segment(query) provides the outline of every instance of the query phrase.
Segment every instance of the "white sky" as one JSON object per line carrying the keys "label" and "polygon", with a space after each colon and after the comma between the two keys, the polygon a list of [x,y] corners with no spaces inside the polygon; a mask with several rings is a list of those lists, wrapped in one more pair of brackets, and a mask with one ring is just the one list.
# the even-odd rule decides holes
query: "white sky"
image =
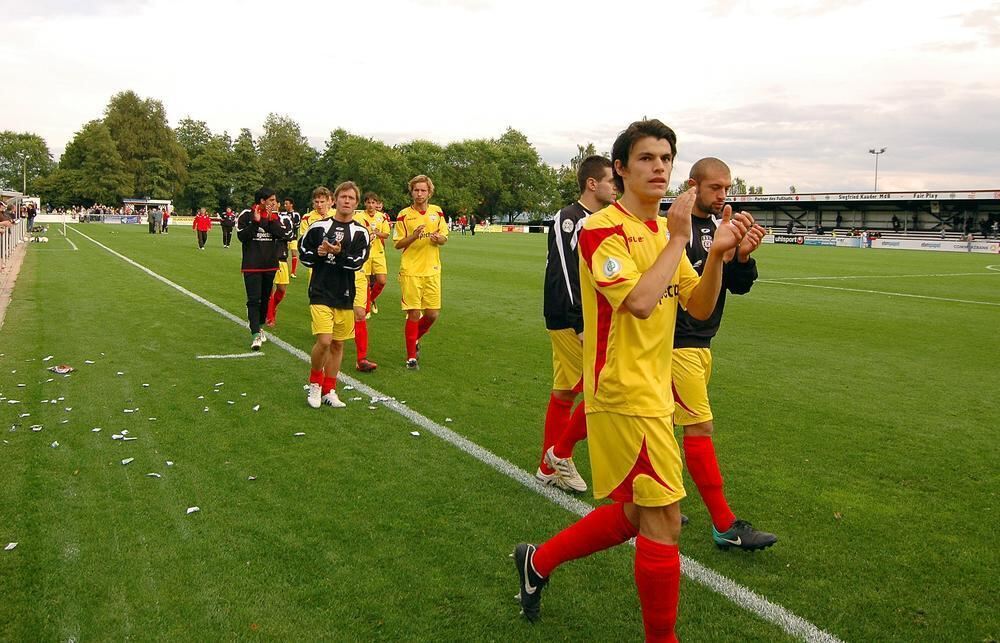
{"label": "white sky", "polygon": [[128,89],[163,101],[172,125],[185,116],[206,121],[213,131],[260,130],[269,111],[291,116],[318,148],[336,127],[393,143],[422,137],[442,143],[467,138],[499,136],[508,125],[525,132],[545,160],[558,166],[575,154],[576,144],[590,141],[606,152],[618,131],[638,117],[658,117],[678,131],[679,157],[672,184],[685,177],[692,161],[709,154],[728,161],[735,174],[776,193],[794,184],[800,191],[871,190],[874,164],[869,147],[888,147],[878,164],[880,190],[1000,189],[1000,1],[921,2],[844,0],[770,1],[712,0],[682,4],[662,1],[384,0],[342,2],[195,0],[0,0],[0,59],[6,86],[0,105],[0,128],[40,133],[57,156],[85,121],[100,117],[112,93]]}

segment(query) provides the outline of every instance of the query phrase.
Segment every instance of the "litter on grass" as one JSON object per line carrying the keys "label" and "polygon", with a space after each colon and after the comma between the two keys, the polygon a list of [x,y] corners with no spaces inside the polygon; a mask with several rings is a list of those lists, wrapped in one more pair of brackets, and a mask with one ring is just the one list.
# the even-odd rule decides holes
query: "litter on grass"
{"label": "litter on grass", "polygon": [[344,386],[345,390],[354,390],[355,387],[350,385]]}
{"label": "litter on grass", "polygon": [[369,410],[375,410],[378,408],[375,406],[368,406]]}
{"label": "litter on grass", "polygon": [[43,425],[33,425],[30,427],[32,432],[39,432],[43,429]]}
{"label": "litter on grass", "polygon": [[419,437],[420,433],[417,431],[411,431],[410,433],[412,436]]}
{"label": "litter on grass", "polygon": [[258,405],[253,406],[253,411],[259,411],[260,407],[259,403]]}
{"label": "litter on grass", "polygon": [[305,436],[305,433],[303,432],[297,432],[292,435],[296,437]]}
{"label": "litter on grass", "polygon": [[127,465],[134,461],[134,458],[129,457],[131,458],[126,458],[120,461],[122,465]]}
{"label": "litter on grass", "polygon": [[42,359],[43,363],[44,362],[50,361],[54,356],[52,355],[50,355]]}
{"label": "litter on grass", "polygon": [[162,478],[161,474],[153,472],[151,472],[146,474],[146,477],[157,478]]}
{"label": "litter on grass", "polygon": [[121,440],[125,437],[121,434],[113,434],[112,437],[113,440]]}
{"label": "litter on grass", "polygon": [[65,424],[69,422],[69,420],[67,419],[65,419],[60,422],[61,424]]}
{"label": "litter on grass", "polygon": [[55,441],[50,444],[51,448],[57,448],[60,446],[58,441]]}
{"label": "litter on grass", "polygon": [[13,399],[9,399],[7,400],[8,404],[19,404],[20,402],[20,400]]}
{"label": "litter on grass", "polygon": [[96,363],[92,360],[85,360],[84,364],[93,364]]}
{"label": "litter on grass", "polygon": [[20,418],[30,417],[31,414],[26,412],[19,415]]}
{"label": "litter on grass", "polygon": [[18,386],[16,387],[22,388],[26,387],[26,384],[20,383],[16,385]]}
{"label": "litter on grass", "polygon": [[209,411],[209,407],[204,407],[203,412],[207,412]]}
{"label": "litter on grass", "polygon": [[95,432],[99,432],[102,430],[101,427],[96,427],[91,430],[91,431],[97,433]]}
{"label": "litter on grass", "polygon": [[138,439],[139,438],[133,437],[123,437],[123,441],[134,441]]}
{"label": "litter on grass", "polygon": [[189,515],[200,511],[200,507],[195,506],[187,508],[186,513]]}
{"label": "litter on grass", "polygon": [[124,375],[124,372],[118,371],[116,373],[117,376],[121,376]]}
{"label": "litter on grass", "polygon": [[18,542],[9,542],[5,547],[5,551],[10,551],[16,548],[18,544]]}
{"label": "litter on grass", "polygon": [[169,461],[166,461],[166,466],[173,466],[175,462],[167,460]]}
{"label": "litter on grass", "polygon": [[241,397],[246,397],[247,395],[247,393],[243,392],[245,393],[241,393]]}
{"label": "litter on grass", "polygon": [[252,476],[248,476],[248,481],[254,481],[258,478],[256,476],[250,475]]}
{"label": "litter on grass", "polygon": [[48,370],[57,374],[64,375],[68,374],[74,371],[74,367],[67,364],[61,364],[51,367],[49,367]]}
{"label": "litter on grass", "polygon": [[127,430],[122,430],[122,432],[121,432],[123,436],[129,434],[129,431]]}
{"label": "litter on grass", "polygon": [[351,401],[359,401],[363,400],[363,398],[359,396],[354,397],[350,398]]}
{"label": "litter on grass", "polygon": [[204,399],[204,397],[202,394],[200,397],[199,395],[197,399],[202,400]]}
{"label": "litter on grass", "polygon": [[229,400],[228,399],[227,404],[231,405],[235,404],[235,402],[231,400]]}
{"label": "litter on grass", "polygon": [[219,387],[225,384],[223,383],[225,382],[219,382],[214,384],[215,387]]}
{"label": "litter on grass", "polygon": [[447,423],[451,423],[453,421],[452,418],[445,418],[445,422]]}
{"label": "litter on grass", "polygon": [[143,383],[142,386],[142,387],[147,388],[151,385],[147,383]]}
{"label": "litter on grass", "polygon": [[158,419],[155,417],[149,417],[148,420],[151,421],[155,421]]}
{"label": "litter on grass", "polygon": [[63,409],[67,412],[68,412],[72,411],[72,407],[66,407]]}

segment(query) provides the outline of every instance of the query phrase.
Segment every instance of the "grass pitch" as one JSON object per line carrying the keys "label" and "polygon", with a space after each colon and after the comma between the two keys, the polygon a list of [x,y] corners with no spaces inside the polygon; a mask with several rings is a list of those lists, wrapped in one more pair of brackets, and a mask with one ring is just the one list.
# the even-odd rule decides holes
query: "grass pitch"
{"label": "grass pitch", "polygon": [[[310,410],[304,402],[308,365],[268,343],[261,358],[198,361],[197,355],[247,352],[248,332],[70,231],[77,251],[53,229],[48,245],[30,247],[0,339],[0,536],[19,545],[0,554],[0,640],[64,639],[635,640],[643,633],[632,580],[632,551],[624,546],[557,569],[543,602],[542,621],[530,626],[517,614],[515,573],[507,555],[518,540],[542,540],[576,518],[385,408],[341,389],[349,408]],[[781,537],[777,547],[755,555],[718,551],[710,544],[710,522],[690,481],[682,552],[844,640],[989,640],[1000,634],[993,597],[997,564],[990,518],[998,492],[997,330],[1000,326],[1000,274],[985,268],[1000,261],[991,256],[768,246],[758,252],[762,280],[747,297],[732,297],[714,351],[712,391],[717,447],[733,511]],[[395,271],[399,256],[390,249],[390,281],[370,324],[371,356],[381,368],[358,378],[462,435],[529,472],[536,467],[550,379],[549,347],[541,316],[542,235],[455,235],[444,249],[444,307],[441,319],[422,343],[421,371],[406,372]],[[240,317],[245,314],[238,248],[221,249],[217,230],[203,253],[187,229],[150,237],[142,227],[86,225],[79,230]],[[694,582],[684,580],[678,633],[687,640],[782,640],[783,631]],[[303,274],[281,304],[276,335],[307,352],[311,344]],[[69,378],[45,370],[60,362],[78,368]],[[586,444],[580,444],[576,461],[589,479]],[[112,440],[125,429],[136,441]]]}

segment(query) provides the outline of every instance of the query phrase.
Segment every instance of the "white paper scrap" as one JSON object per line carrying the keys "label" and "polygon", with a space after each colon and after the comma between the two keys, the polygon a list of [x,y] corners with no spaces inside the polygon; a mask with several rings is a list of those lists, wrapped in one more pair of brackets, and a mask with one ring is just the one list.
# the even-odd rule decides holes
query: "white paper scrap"
{"label": "white paper scrap", "polygon": [[147,383],[143,383],[142,386],[142,387],[147,388],[151,385]]}
{"label": "white paper scrap", "polygon": [[417,431],[412,431],[409,433],[413,436],[417,436],[417,437],[421,434]]}
{"label": "white paper scrap", "polygon": [[85,360],[84,364],[93,364],[96,363],[92,360]]}
{"label": "white paper scrap", "polygon": [[134,410],[132,409],[127,408],[122,410],[124,411],[122,412],[129,414],[134,413]]}
{"label": "white paper scrap", "polygon": [[20,402],[20,400],[13,399],[9,399],[7,400],[8,404],[19,404]]}
{"label": "white paper scrap", "polygon": [[293,434],[296,437],[305,436],[305,433],[303,432],[298,432]]}
{"label": "white paper scrap", "polygon": [[146,474],[146,477],[159,478],[163,477],[158,473],[152,472]]}
{"label": "white paper scrap", "polygon": [[118,371],[117,370],[116,375],[120,376],[124,375],[124,372]]}
{"label": "white paper scrap", "polygon": [[112,437],[113,440],[121,440],[125,437],[123,435],[119,434],[113,434]]}
{"label": "white paper scrap", "polygon": [[39,432],[43,429],[43,425],[34,425],[30,427],[33,433],[34,432]]}
{"label": "white paper scrap", "polygon": [[17,547],[18,543],[19,542],[9,542],[5,547],[5,551],[10,551]]}
{"label": "white paper scrap", "polygon": [[129,431],[127,430],[122,430],[122,432],[121,432],[123,436],[129,434]]}
{"label": "white paper scrap", "polygon": [[254,481],[258,478],[256,476],[250,475],[252,476],[248,476],[248,481]]}
{"label": "white paper scrap", "polygon": [[189,515],[200,511],[200,507],[195,506],[187,508],[186,513]]}
{"label": "white paper scrap", "polygon": [[92,432],[99,432],[102,430],[101,427],[96,427],[92,429]]}
{"label": "white paper scrap", "polygon": [[69,422],[69,420],[67,419],[65,419],[60,422],[61,424],[65,424]]}
{"label": "white paper scrap", "polygon": [[134,441],[138,439],[139,438],[133,437],[123,437],[122,440],[125,441]]}
{"label": "white paper scrap", "polygon": [[127,465],[134,461],[134,457],[133,459],[132,457],[121,460],[121,464],[123,465]]}
{"label": "white paper scrap", "polygon": [[234,401],[228,399],[227,404],[232,405],[236,404],[235,403]]}
{"label": "white paper scrap", "polygon": [[51,448],[57,448],[60,446],[58,441],[55,441],[50,444]]}
{"label": "white paper scrap", "polygon": [[209,407],[204,407],[203,412],[207,412],[209,411]]}
{"label": "white paper scrap", "polygon": [[169,466],[173,466],[175,462],[167,460],[169,461],[166,461],[166,465]]}
{"label": "white paper scrap", "polygon": [[225,382],[219,382],[214,384],[215,387],[219,387],[225,384],[223,383]]}
{"label": "white paper scrap", "polygon": [[246,397],[247,395],[247,393],[243,392],[245,393],[241,393],[241,397]]}
{"label": "white paper scrap", "polygon": [[445,422],[447,423],[451,423],[453,421],[452,418],[445,418]]}
{"label": "white paper scrap", "polygon": [[204,399],[204,397],[202,394],[200,397],[199,395],[197,399],[202,400]]}
{"label": "white paper scrap", "polygon": [[259,411],[260,407],[260,404],[253,406],[253,411]]}
{"label": "white paper scrap", "polygon": [[46,362],[54,358],[53,354],[48,356],[42,359],[43,362]]}
{"label": "white paper scrap", "polygon": [[16,385],[18,386],[16,387],[22,388],[26,387],[26,384],[22,383],[20,383]]}
{"label": "white paper scrap", "polygon": [[72,411],[72,407],[66,407],[63,409],[67,412],[68,412]]}
{"label": "white paper scrap", "polygon": [[353,386],[348,385],[344,387],[346,391],[347,390],[354,390],[355,387]]}
{"label": "white paper scrap", "polygon": [[20,418],[30,417],[31,414],[26,412],[19,415]]}
{"label": "white paper scrap", "polygon": [[375,410],[378,408],[375,406],[368,406],[369,410]]}
{"label": "white paper scrap", "polygon": [[63,396],[61,396],[56,399],[59,401],[64,401],[65,399],[65,397]]}

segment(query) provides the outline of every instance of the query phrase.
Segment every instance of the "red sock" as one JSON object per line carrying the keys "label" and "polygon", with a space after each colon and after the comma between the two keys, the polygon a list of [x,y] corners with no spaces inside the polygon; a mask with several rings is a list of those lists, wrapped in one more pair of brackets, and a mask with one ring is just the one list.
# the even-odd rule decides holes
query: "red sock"
{"label": "red sock", "polygon": [[309,382],[322,385],[324,380],[324,371],[321,369],[317,370],[315,369],[311,369]]}
{"label": "red sock", "polygon": [[322,394],[324,395],[336,389],[336,376],[332,377],[324,376],[322,384]]}
{"label": "red sock", "polygon": [[370,284],[366,287],[366,314],[371,312],[372,302],[373,304],[372,292],[372,288]]}
{"label": "red sock", "polygon": [[711,436],[684,436],[683,441],[685,459],[688,469],[711,516],[712,521],[717,531],[724,532],[731,527],[736,518],[728,506],[723,490],[723,479],[718,465]]}
{"label": "red sock", "polygon": [[355,341],[357,353],[357,361],[360,362],[367,358],[368,342],[368,335],[367,322],[363,320],[355,322]]}
{"label": "red sock", "polygon": [[291,274],[295,274],[297,269],[298,261],[298,257],[292,257],[291,266]]}
{"label": "red sock", "polygon": [[276,311],[278,306],[285,296],[285,291],[275,290],[270,298],[267,316],[267,319],[276,320]]}
{"label": "red sock", "polygon": [[408,359],[416,359],[416,344],[419,337],[419,322],[407,319],[405,323],[405,329],[404,333],[407,356]]}
{"label": "red sock", "polygon": [[659,543],[639,535],[636,540],[635,571],[635,580],[639,595],[645,631],[646,643],[677,642],[674,628],[676,623],[680,580],[680,563],[678,546]]}
{"label": "red sock", "polygon": [[586,438],[587,434],[585,405],[582,401],[573,411],[568,423],[562,431],[554,445],[554,455],[560,458],[572,458],[574,446],[580,441]]}
{"label": "red sock", "polygon": [[276,312],[276,291],[270,295],[266,317],[266,321],[273,320]]}
{"label": "red sock", "polygon": [[435,320],[426,316],[422,316],[418,323],[419,332],[418,333],[418,339],[422,337],[427,333],[429,329],[433,324]]}
{"label": "red sock", "polygon": [[533,558],[533,565],[537,573],[545,578],[560,564],[592,554],[625,542],[638,534],[637,528],[629,521],[624,512],[624,504],[616,503],[598,507],[574,524],[560,532],[538,547]]}
{"label": "red sock", "polygon": [[370,302],[374,302],[384,289],[386,284],[381,284],[376,281],[371,288]]}
{"label": "red sock", "polygon": [[545,463],[544,453],[554,445],[569,423],[571,415],[572,401],[564,401],[551,394],[545,418],[542,452],[540,467],[543,473],[550,474],[554,471]]}

